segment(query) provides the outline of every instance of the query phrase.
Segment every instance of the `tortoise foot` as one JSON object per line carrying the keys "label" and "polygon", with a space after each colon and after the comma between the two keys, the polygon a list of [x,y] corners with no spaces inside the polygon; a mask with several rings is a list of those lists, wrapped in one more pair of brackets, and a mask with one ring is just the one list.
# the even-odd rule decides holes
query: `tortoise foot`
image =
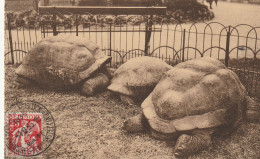
{"label": "tortoise foot", "polygon": [[204,132],[203,130],[197,132],[193,135],[190,135],[184,134],[179,137],[176,143],[174,151],[174,155],[177,157],[182,157],[191,155],[204,149],[208,147],[211,141],[211,133],[206,131]]}
{"label": "tortoise foot", "polygon": [[123,128],[125,130],[130,133],[141,133],[146,131],[147,129],[147,124],[149,123],[147,123],[145,118],[143,114],[140,114],[131,118],[126,121],[125,122]]}
{"label": "tortoise foot", "polygon": [[252,122],[256,122],[260,120],[260,110],[259,106],[256,101],[251,98],[247,96],[246,99],[247,110],[246,111],[246,117],[247,121]]}
{"label": "tortoise foot", "polygon": [[135,101],[129,96],[121,94],[120,93],[120,97],[121,101],[122,101],[126,104],[131,105],[135,105]]}
{"label": "tortoise foot", "polygon": [[21,76],[17,76],[15,81],[13,85],[14,88],[19,88],[17,89],[24,88],[31,86],[33,84],[32,80],[29,79]]}
{"label": "tortoise foot", "polygon": [[25,85],[15,81],[12,85],[11,88],[18,89],[25,88],[26,86]]}

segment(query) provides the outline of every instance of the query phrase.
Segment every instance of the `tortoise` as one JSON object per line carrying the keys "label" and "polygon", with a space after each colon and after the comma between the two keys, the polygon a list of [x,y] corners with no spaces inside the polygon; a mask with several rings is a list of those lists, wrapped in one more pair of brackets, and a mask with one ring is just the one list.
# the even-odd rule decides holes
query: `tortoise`
{"label": "tortoise", "polygon": [[173,67],[169,65],[165,62],[157,58],[150,57],[146,56],[142,57],[139,57],[131,59],[125,63],[120,66],[114,73],[114,76],[111,81],[111,85],[108,87],[108,91],[109,90],[118,94],[120,94],[119,95],[121,99],[129,104],[133,104],[137,102],[143,101],[150,93],[153,89],[164,73],[172,68]]}
{"label": "tortoise", "polygon": [[[45,38],[40,41],[32,47],[24,58],[21,65],[16,69],[16,73],[17,77],[16,81],[18,87],[22,87],[30,85],[33,83],[43,88],[51,89],[60,90],[72,89],[80,87],[83,85],[82,90],[83,94],[87,95],[91,95],[96,91],[86,87],[100,88],[98,85],[101,84],[102,88],[107,86],[109,81],[107,76],[100,72],[106,73],[108,72],[105,67],[105,64],[109,62],[112,58],[102,53],[101,49],[93,42],[80,37],[68,35],[59,35]],[[94,82],[93,83],[93,78],[98,80],[103,82]],[[89,85],[89,79],[92,79]],[[97,84],[94,87],[93,84]]]}
{"label": "tortoise", "polygon": [[[195,153],[209,146],[212,134],[228,135],[236,128],[242,120],[246,113],[249,118],[259,119],[259,111],[257,111],[257,104],[254,100],[247,96],[246,90],[239,80],[237,75],[232,71],[226,68],[224,64],[217,60],[212,58],[202,58],[180,63],[167,72],[165,74],[158,83],[150,95],[145,99],[141,105],[142,109],[142,113],[127,120],[124,124],[123,129],[130,133],[143,132],[149,130],[152,136],[158,139],[171,141],[177,139],[174,150],[175,157],[181,157]],[[245,104],[248,104],[246,109]]]}

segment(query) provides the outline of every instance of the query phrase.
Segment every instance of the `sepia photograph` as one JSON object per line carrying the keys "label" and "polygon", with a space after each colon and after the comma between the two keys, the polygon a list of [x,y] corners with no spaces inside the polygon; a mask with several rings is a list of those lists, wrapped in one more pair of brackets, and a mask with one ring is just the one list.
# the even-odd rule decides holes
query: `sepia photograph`
{"label": "sepia photograph", "polygon": [[4,0],[2,16],[2,71],[3,99],[1,125],[3,131],[2,150],[4,158],[83,159],[213,159],[260,159],[260,0]]}

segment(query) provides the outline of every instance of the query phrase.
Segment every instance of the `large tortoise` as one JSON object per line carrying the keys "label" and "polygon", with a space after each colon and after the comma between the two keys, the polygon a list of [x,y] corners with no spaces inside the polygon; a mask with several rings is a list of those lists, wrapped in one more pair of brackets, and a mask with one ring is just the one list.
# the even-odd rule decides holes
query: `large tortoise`
{"label": "large tortoise", "polygon": [[120,95],[121,100],[122,100],[130,104],[136,103],[137,102],[141,102],[149,95],[156,85],[164,73],[171,69],[172,67],[165,62],[159,59],[145,56],[146,57],[139,57],[131,59],[119,67],[114,73],[114,75],[111,81],[111,85],[107,88],[111,91],[115,92]]}
{"label": "large tortoise", "polygon": [[207,147],[211,143],[211,134],[223,132],[225,134],[231,133],[233,129],[237,127],[242,119],[245,109],[245,105],[249,103],[247,114],[251,118],[259,119],[259,113],[256,108],[256,103],[248,96],[244,87],[240,82],[236,74],[232,71],[226,68],[220,61],[210,58],[199,58],[201,59],[192,60],[178,64],[164,75],[156,86],[153,91],[144,101],[141,106],[143,114],[131,118],[124,123],[124,129],[129,132],[142,132],[146,130],[150,130],[153,137],[164,140],[168,140],[178,138],[174,151],[175,156],[183,156],[191,154]]}
{"label": "large tortoise", "polygon": [[[108,77],[100,72],[107,72],[104,66],[111,58],[105,55],[97,45],[93,42],[77,36],[60,35],[45,38],[36,44],[27,54],[24,58],[21,65],[16,69],[17,78],[17,82],[19,86],[23,86],[34,83],[44,88],[59,89],[71,89],[82,86],[83,92],[85,95],[91,94],[97,90],[91,90],[91,88],[100,89],[100,86],[105,87],[109,84]],[[93,77],[96,81],[97,80],[101,82],[93,82]],[[89,81],[90,78],[92,81]]]}

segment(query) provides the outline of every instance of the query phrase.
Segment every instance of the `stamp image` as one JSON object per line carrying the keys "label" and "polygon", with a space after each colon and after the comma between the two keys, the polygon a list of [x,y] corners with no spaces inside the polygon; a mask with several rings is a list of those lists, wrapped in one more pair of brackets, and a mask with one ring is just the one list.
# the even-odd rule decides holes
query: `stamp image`
{"label": "stamp image", "polygon": [[17,154],[21,154],[25,156],[30,155],[35,155],[41,151],[41,145],[42,137],[41,139],[42,118],[42,114],[38,113],[24,113],[26,114],[18,113],[10,113],[9,115],[8,113],[9,138],[9,149],[7,149],[8,153],[8,156],[12,156],[14,157],[19,155]]}
{"label": "stamp image", "polygon": [[49,111],[45,107],[38,103],[30,101],[25,101],[27,102],[22,102],[12,105],[10,109],[6,113],[6,153],[7,157],[32,156],[42,157],[42,152],[46,150],[51,144],[54,139],[55,135],[55,124],[53,119]]}

